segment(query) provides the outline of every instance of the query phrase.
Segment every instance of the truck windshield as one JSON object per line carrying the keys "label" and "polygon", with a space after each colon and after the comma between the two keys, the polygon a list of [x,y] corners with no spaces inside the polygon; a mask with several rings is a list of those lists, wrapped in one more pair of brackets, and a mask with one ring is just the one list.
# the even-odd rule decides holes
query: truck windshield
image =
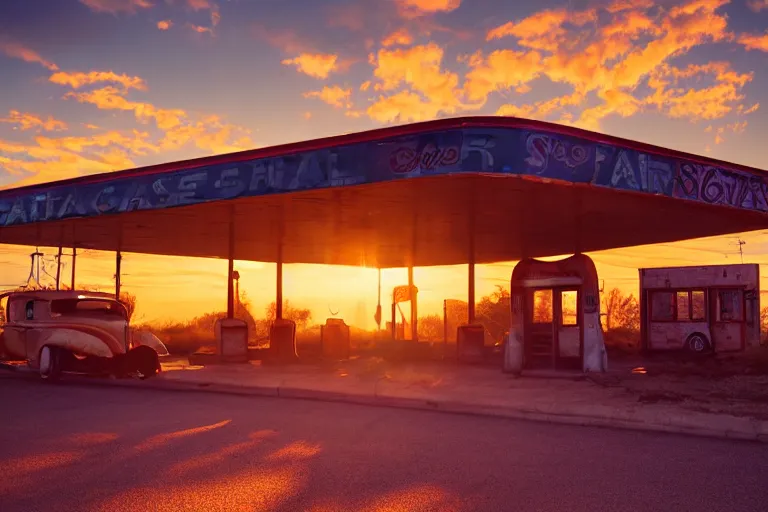
{"label": "truck windshield", "polygon": [[51,301],[51,312],[52,316],[81,316],[106,315],[125,318],[125,310],[120,304],[113,301],[94,299],[60,299]]}

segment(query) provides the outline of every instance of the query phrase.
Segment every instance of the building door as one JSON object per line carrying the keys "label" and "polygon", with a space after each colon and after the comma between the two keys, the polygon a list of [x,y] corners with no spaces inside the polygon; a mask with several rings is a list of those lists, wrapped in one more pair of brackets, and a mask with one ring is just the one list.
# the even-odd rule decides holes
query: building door
{"label": "building door", "polygon": [[525,338],[524,344],[526,367],[531,368],[553,368],[556,363],[556,352],[555,348],[556,333],[554,303],[554,290],[549,288],[530,290],[528,294],[528,305],[526,317]]}
{"label": "building door", "polygon": [[556,367],[561,368],[582,368],[582,323],[580,319],[580,293],[578,288],[561,288],[555,290],[555,298],[554,303],[556,331],[555,343],[557,348],[557,356]]}
{"label": "building door", "polygon": [[745,302],[743,289],[735,288],[713,288],[709,292],[711,313],[711,323],[710,328],[714,350],[718,352],[740,350],[744,348],[746,330],[745,315]]}
{"label": "building door", "polygon": [[530,368],[580,368],[582,351],[581,344],[582,337],[579,304],[580,294],[578,288],[556,288],[533,289],[529,295],[529,305],[527,317],[525,348],[526,366]]}

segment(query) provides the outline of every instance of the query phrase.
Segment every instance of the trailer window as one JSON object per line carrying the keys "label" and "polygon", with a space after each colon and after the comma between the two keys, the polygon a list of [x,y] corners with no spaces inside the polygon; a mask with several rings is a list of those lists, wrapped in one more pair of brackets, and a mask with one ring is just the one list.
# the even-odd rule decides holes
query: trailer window
{"label": "trailer window", "polygon": [[718,290],[717,311],[717,321],[724,322],[739,322],[743,320],[742,295],[740,290]]}
{"label": "trailer window", "polygon": [[651,317],[652,321],[673,321],[675,318],[675,295],[673,292],[661,291],[651,293]]}
{"label": "trailer window", "polygon": [[676,306],[677,308],[676,317],[678,321],[689,321],[691,316],[690,313],[690,293],[687,291],[678,291],[676,295]]}
{"label": "trailer window", "polygon": [[691,299],[692,307],[692,321],[702,321],[706,320],[706,296],[704,290],[695,290],[691,292],[692,300]]}

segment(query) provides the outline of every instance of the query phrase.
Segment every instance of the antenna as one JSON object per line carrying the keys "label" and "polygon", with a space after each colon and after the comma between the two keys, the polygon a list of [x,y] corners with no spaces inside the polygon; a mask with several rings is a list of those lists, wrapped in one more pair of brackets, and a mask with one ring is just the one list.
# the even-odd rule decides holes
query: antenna
{"label": "antenna", "polygon": [[743,246],[746,245],[746,241],[742,240],[740,237],[736,237],[736,242],[734,243],[738,244],[739,248],[739,253],[741,262],[743,265]]}

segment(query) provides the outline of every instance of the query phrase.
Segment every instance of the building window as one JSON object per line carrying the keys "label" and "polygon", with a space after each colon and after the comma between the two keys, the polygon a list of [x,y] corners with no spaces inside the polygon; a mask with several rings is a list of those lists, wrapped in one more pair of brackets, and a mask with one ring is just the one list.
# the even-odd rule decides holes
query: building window
{"label": "building window", "polygon": [[651,321],[673,321],[675,318],[675,296],[674,292],[661,291],[651,292]]}
{"label": "building window", "polygon": [[574,290],[572,291],[561,291],[561,326],[578,326],[578,292]]}
{"label": "building window", "polygon": [[690,312],[690,293],[687,291],[678,291],[676,294],[676,305],[677,309],[676,314],[677,321],[689,321],[691,317]]}
{"label": "building window", "polygon": [[706,293],[702,290],[693,290],[691,293],[691,299],[692,321],[705,321],[707,316],[706,313]]}
{"label": "building window", "polygon": [[533,323],[553,323],[553,289],[542,289],[540,290],[535,290],[533,294]]}
{"label": "building window", "polygon": [[742,294],[741,290],[718,290],[717,311],[717,321],[724,322],[738,322],[743,321]]}

